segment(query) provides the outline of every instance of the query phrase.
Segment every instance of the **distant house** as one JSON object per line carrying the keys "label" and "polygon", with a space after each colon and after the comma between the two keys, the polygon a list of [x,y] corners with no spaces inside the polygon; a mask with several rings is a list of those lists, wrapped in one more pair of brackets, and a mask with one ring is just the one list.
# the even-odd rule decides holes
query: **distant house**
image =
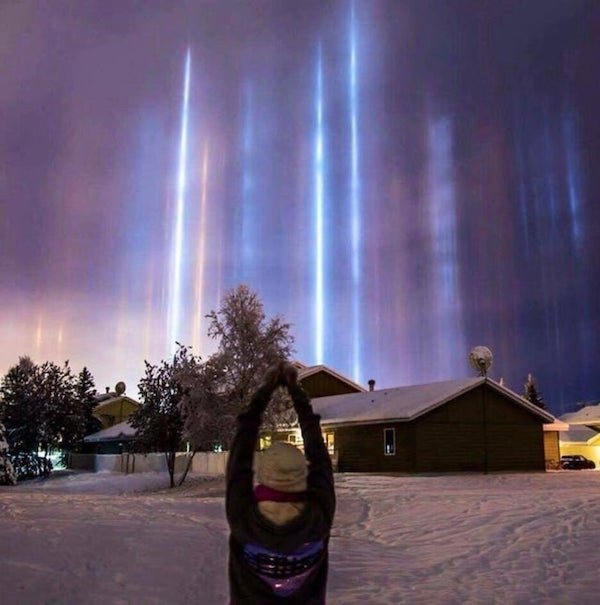
{"label": "distant house", "polygon": [[96,454],[119,454],[133,450],[135,441],[136,431],[128,421],[123,421],[89,435],[84,438],[84,452]]}
{"label": "distant house", "polygon": [[594,404],[586,406],[575,412],[565,414],[560,418],[569,424],[569,430],[561,434],[560,441],[561,453],[564,455],[582,455],[594,461],[598,469],[600,466],[600,404]]}
{"label": "distant house", "polygon": [[[340,472],[386,472],[533,471],[546,469],[546,459],[555,459],[558,455],[558,431],[564,429],[551,414],[489,378],[477,378],[451,381],[314,398],[313,407],[320,415],[325,440]],[[271,438],[301,443],[298,429],[278,431]],[[545,425],[552,429],[544,432]]]}
{"label": "distant house", "polygon": [[84,452],[98,454],[115,454],[132,450],[135,439],[135,431],[127,419],[142,405],[135,400],[125,395],[125,383],[118,383],[113,393],[107,388],[106,392],[98,397],[96,405],[92,413],[101,423],[102,429],[95,433],[88,435],[84,438]]}
{"label": "distant house", "polygon": [[[86,436],[84,440],[86,453],[111,454],[134,451],[136,431],[128,421],[129,417],[140,407],[140,403],[125,395],[123,383],[119,383],[113,392],[108,391],[99,397],[93,413],[102,423],[102,430],[90,435]],[[299,362],[293,362],[297,369],[300,383],[312,397],[321,397],[346,393],[354,393],[365,392],[364,388],[332,369],[323,365],[307,366]]]}
{"label": "distant house", "polygon": [[140,407],[140,403],[124,394],[124,384],[122,390],[119,387],[115,392],[111,392],[107,389],[106,393],[98,397],[96,406],[94,407],[93,414],[101,423],[103,428],[108,428],[116,424],[121,423],[126,420]]}

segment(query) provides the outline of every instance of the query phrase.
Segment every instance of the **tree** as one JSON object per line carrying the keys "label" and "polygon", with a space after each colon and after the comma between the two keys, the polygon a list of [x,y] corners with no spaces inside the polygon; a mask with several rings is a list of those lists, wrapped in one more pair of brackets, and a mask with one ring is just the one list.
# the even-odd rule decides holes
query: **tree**
{"label": "tree", "polygon": [[19,357],[18,363],[9,369],[0,386],[0,415],[6,428],[6,436],[12,462],[18,479],[35,477],[47,471],[42,460],[37,455],[39,440],[39,403],[37,389],[37,368],[29,356]]}
{"label": "tree", "polygon": [[[68,361],[61,366],[49,361],[37,366],[29,357],[22,357],[17,364],[10,369],[3,379],[0,388],[0,412],[6,427],[8,444],[11,452],[11,458],[19,479],[27,478],[48,474],[52,468],[50,453],[59,449],[63,455],[82,440],[85,434],[86,422],[86,410],[79,399],[75,379],[70,369]],[[91,377],[88,372],[85,377],[86,389]]]}
{"label": "tree", "polygon": [[526,399],[540,408],[545,410],[546,408],[543,399],[539,393],[535,384],[535,381],[532,374],[528,374],[527,381],[524,386],[525,387],[524,398]]}
{"label": "tree", "polygon": [[202,363],[201,358],[188,354],[187,363],[178,365],[177,377],[183,388],[182,398],[179,406],[184,423],[183,432],[183,437],[190,445],[194,451],[211,451],[222,442],[222,435],[228,432],[233,419],[224,410],[225,401],[219,390],[218,382],[219,372],[210,362]]}
{"label": "tree", "polygon": [[[218,311],[212,311],[206,316],[210,321],[208,336],[219,341],[218,350],[210,359],[211,371],[219,384],[219,393],[225,403],[222,410],[227,416],[236,416],[249,402],[249,398],[260,383],[262,377],[267,368],[281,360],[288,359],[293,351],[293,338],[290,334],[290,324],[285,322],[279,315],[267,320],[264,310],[263,304],[258,295],[245,285],[240,285],[227,293]],[[288,420],[287,416],[290,408],[286,397],[280,395],[268,409],[265,415],[265,422],[271,425]],[[231,430],[224,437],[224,446],[228,446],[231,435]]]}
{"label": "tree", "polygon": [[170,486],[174,488],[174,475],[176,454],[182,442],[183,422],[180,406],[184,388],[178,378],[179,367],[184,363],[189,351],[186,347],[179,346],[171,364],[164,360],[158,365],[153,365],[145,360],[145,375],[140,381],[138,387],[143,405],[131,416],[131,425],[137,429],[137,440],[148,451],[159,451],[165,453],[170,480]]}
{"label": "tree", "polygon": [[67,360],[62,367],[52,362],[46,362],[37,367],[35,386],[39,409],[38,442],[38,447],[47,460],[52,450],[67,449],[75,442],[82,437],[81,424],[81,415],[76,402],[73,377]]}
{"label": "tree", "polygon": [[102,425],[98,419],[93,415],[93,411],[96,405],[98,395],[95,386],[94,378],[88,368],[84,367],[79,374],[75,383],[75,396],[79,407],[83,425],[83,432],[82,437],[91,434],[100,430]]}
{"label": "tree", "polygon": [[4,425],[0,421],[0,485],[15,485],[17,481],[16,473],[9,457],[8,444],[6,438],[6,433]]}

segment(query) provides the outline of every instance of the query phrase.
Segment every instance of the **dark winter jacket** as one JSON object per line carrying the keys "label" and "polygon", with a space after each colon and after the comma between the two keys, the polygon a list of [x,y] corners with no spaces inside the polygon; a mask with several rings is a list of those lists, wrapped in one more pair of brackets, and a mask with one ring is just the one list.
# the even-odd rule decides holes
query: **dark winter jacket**
{"label": "dark winter jacket", "polygon": [[325,601],[328,561],[328,542],[335,509],[334,483],[331,462],[321,434],[320,417],[314,414],[307,395],[300,386],[289,389],[298,415],[304,442],[306,456],[310,464],[307,480],[306,505],[298,517],[284,525],[276,525],[264,517],[259,511],[253,495],[253,456],[256,448],[261,417],[273,391],[267,387],[261,387],[254,396],[248,410],[238,416],[238,429],[229,456],[227,471],[226,513],[230,528],[229,575],[231,605],[323,605]]}

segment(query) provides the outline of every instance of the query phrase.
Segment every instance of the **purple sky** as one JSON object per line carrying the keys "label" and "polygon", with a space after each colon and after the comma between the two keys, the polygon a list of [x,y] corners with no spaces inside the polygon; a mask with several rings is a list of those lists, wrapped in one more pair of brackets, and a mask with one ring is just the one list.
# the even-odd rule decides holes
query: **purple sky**
{"label": "purple sky", "polygon": [[[528,372],[534,374],[544,399],[557,414],[579,400],[600,398],[600,226],[598,161],[600,157],[598,60],[600,56],[600,3],[590,0],[316,1],[192,2],[56,0],[0,3],[0,372],[28,353],[36,362],[69,360],[76,371],[87,364],[101,389],[123,379],[134,396],[145,358],[154,363],[169,355],[175,338],[205,355],[213,351],[204,317],[235,284],[246,283],[260,294],[269,315],[280,314],[293,324],[298,358],[307,364],[324,363],[364,384],[372,376],[381,388],[471,375],[466,356],[473,345],[488,345],[496,356],[490,375],[520,393]],[[185,60],[189,48],[188,103],[184,104]]]}

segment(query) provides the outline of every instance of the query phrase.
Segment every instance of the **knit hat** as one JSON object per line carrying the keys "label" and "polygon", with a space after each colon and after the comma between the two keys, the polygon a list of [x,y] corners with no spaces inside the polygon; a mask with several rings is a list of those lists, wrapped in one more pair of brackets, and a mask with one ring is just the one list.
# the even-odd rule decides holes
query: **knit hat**
{"label": "knit hat", "polygon": [[257,467],[257,480],[259,484],[284,492],[301,492],[306,490],[307,486],[306,480],[308,472],[307,465],[304,455],[298,448],[288,443],[277,441],[259,455]]}

